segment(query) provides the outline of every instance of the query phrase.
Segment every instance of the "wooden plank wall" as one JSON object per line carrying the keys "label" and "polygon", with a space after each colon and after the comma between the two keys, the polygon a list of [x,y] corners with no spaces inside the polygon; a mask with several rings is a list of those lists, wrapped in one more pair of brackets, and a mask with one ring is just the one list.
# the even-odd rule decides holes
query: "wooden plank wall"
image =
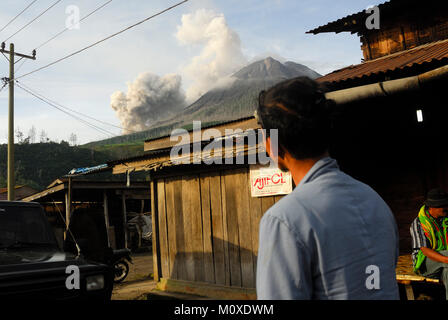
{"label": "wooden plank wall", "polygon": [[250,194],[249,177],[249,168],[181,176],[172,178],[162,178],[156,181],[159,236],[158,243],[160,248],[158,260],[161,267],[159,277],[181,280],[206,282],[214,284],[250,288],[255,288],[256,261],[257,257],[259,222],[264,212],[282,197],[274,197],[252,198]]}
{"label": "wooden plank wall", "polygon": [[415,23],[410,23],[407,21],[398,21],[391,25],[382,26],[380,30],[375,32],[372,32],[361,37],[362,47],[365,60],[371,60],[397,52],[406,50],[428,43],[448,39],[448,23],[445,18],[440,20],[438,23],[420,26]]}

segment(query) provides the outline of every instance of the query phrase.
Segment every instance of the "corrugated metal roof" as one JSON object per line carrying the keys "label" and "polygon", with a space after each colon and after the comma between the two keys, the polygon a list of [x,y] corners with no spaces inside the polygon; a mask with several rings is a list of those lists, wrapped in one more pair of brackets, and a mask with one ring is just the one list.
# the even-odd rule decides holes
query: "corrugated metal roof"
{"label": "corrugated metal roof", "polygon": [[427,44],[411,49],[393,54],[373,60],[368,61],[358,65],[353,65],[333,72],[317,79],[318,82],[338,82],[353,79],[367,77],[374,75],[402,70],[406,68],[411,68],[417,65],[422,65],[426,63],[431,63],[436,61],[441,62],[446,60],[446,64],[448,64],[448,38],[447,40],[439,41]]}
{"label": "corrugated metal roof", "polygon": [[[248,120],[254,118],[253,115],[251,115],[245,117],[231,120],[215,121],[214,121],[207,125],[203,126],[201,126],[201,129],[205,129],[212,128],[218,126],[225,125]],[[149,139],[145,140],[145,142],[149,142],[160,139],[170,137],[171,135],[172,134],[169,134],[160,136],[156,137],[153,137]],[[193,128],[189,129],[191,130],[187,130],[188,132],[192,132]],[[183,128],[178,128],[181,129]]]}
{"label": "corrugated metal roof", "polygon": [[[8,189],[7,187],[3,188],[0,188],[0,194],[5,193],[7,193]],[[15,186],[15,190],[17,190],[21,188],[25,187],[25,185],[18,185],[20,186]]]}
{"label": "corrugated metal roof", "polygon": [[113,167],[115,165],[127,162],[137,161],[142,160],[156,156],[164,155],[165,154],[169,154],[171,150],[171,148],[163,148],[165,149],[153,150],[144,152],[142,155],[135,156],[131,157],[127,157],[109,161],[107,163],[109,167]]}

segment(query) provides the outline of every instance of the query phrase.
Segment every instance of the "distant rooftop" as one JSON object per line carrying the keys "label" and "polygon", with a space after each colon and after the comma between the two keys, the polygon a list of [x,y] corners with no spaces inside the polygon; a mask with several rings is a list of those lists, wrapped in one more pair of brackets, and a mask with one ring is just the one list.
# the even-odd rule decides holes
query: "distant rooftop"
{"label": "distant rooftop", "polygon": [[[404,13],[409,14],[409,12],[417,12],[421,13],[425,10],[434,10],[434,7],[447,6],[446,1],[434,0],[391,0],[378,5],[377,5],[380,10],[380,16],[383,21],[390,19],[396,19],[399,15]],[[365,21],[370,14],[366,14],[365,10],[347,16],[309,31],[307,33],[315,34],[333,32],[338,33],[342,32],[361,33],[366,31]]]}

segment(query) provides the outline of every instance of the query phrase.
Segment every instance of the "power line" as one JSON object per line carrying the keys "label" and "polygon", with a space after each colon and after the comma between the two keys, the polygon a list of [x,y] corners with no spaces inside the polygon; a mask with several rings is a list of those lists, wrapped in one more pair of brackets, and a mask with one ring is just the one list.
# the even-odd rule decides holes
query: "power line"
{"label": "power line", "polygon": [[[34,50],[40,49],[41,48],[61,35],[70,29],[71,28],[67,27],[52,37],[36,47]],[[109,0],[103,4],[92,11],[82,18],[81,18],[79,22],[81,22],[89,17],[106,6],[114,0]],[[26,61],[26,59],[16,70],[17,73],[23,66]]]}
{"label": "power line", "polygon": [[15,70],[15,72],[18,72],[25,63],[25,62],[29,60],[26,59],[24,60],[23,61]]}
{"label": "power line", "polygon": [[31,3],[24,9],[12,19],[3,27],[0,29],[0,33],[1,32],[7,27],[14,21],[30,7],[36,2],[38,1],[36,0],[35,0]]}
{"label": "power line", "polygon": [[23,30],[48,11],[60,2],[63,0],[57,0],[57,1],[53,3],[53,4],[38,15],[38,16],[33,19],[28,23],[13,34],[2,42],[5,42],[13,37]]}
{"label": "power line", "polygon": [[118,126],[117,125],[100,120],[85,114],[78,111],[65,106],[57,102],[46,97],[40,93],[39,94],[36,90],[32,89],[23,83],[16,80],[16,83],[20,83],[23,87],[44,98],[48,101],[60,107],[69,111],[85,117],[98,122],[102,124],[117,128],[121,130],[129,131],[129,132],[133,133],[137,133],[137,131],[135,131]]}
{"label": "power line", "polygon": [[0,89],[0,92],[3,91],[4,88],[8,85],[9,81],[8,82],[7,78],[2,78],[1,80],[3,81],[3,85]]}
{"label": "power line", "polygon": [[[64,33],[70,29],[71,28],[67,27],[52,37],[41,44],[35,48],[35,50],[39,49],[50,42]],[[106,6],[114,0],[109,0],[97,8],[95,9],[79,20],[79,22],[81,22],[89,17]]]}
{"label": "power line", "polygon": [[172,6],[157,13],[138,22],[109,36],[94,43],[57,60],[44,66],[24,74],[15,79],[19,79],[37,72],[47,68],[69,58],[84,51],[97,45],[118,35],[143,23],[164,13],[173,9],[189,1],[190,0],[184,0]]}
{"label": "power line", "polygon": [[16,80],[16,85],[23,90],[33,96],[49,105],[54,108],[81,122],[93,129],[99,132],[108,136],[112,136],[112,137],[116,136],[115,134],[102,128],[88,122],[77,116],[66,111],[42,97],[25,88],[17,81]]}
{"label": "power line", "polygon": [[30,89],[24,88],[17,80],[16,82],[17,86],[21,88],[23,90],[37,98],[42,101],[62,112],[68,115],[85,124],[95,130],[107,135],[115,136],[115,134],[102,128],[90,123],[87,121],[69,112],[64,110],[44,97],[34,92],[33,93]]}
{"label": "power line", "polygon": [[1,51],[2,54],[8,62],[10,61],[8,57],[2,52]]}

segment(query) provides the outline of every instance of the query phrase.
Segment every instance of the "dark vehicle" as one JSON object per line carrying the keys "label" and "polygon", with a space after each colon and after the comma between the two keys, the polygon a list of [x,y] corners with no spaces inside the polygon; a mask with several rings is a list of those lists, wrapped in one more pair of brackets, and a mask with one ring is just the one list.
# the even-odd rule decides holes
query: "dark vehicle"
{"label": "dark vehicle", "polygon": [[[113,269],[106,265],[85,260],[82,255],[65,252],[59,248],[54,234],[42,208],[39,204],[35,203],[0,201],[0,298],[23,298],[64,300],[81,299],[93,299],[110,300],[113,286]],[[66,283],[68,278],[71,274],[70,270],[77,267],[79,271],[79,288],[69,289]]]}

